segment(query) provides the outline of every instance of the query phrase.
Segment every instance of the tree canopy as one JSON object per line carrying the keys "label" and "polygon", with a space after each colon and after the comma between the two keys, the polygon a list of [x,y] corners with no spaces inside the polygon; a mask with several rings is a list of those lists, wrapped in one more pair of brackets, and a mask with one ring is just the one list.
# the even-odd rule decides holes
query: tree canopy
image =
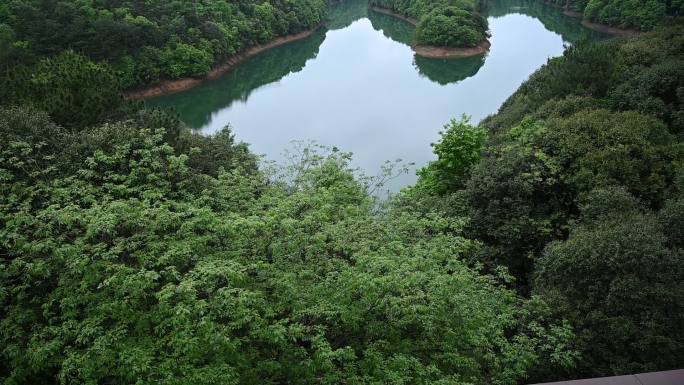
{"label": "tree canopy", "polygon": [[408,1],[386,0],[372,0],[369,4],[382,8],[388,9],[401,15],[417,20],[416,33],[417,44],[453,47],[475,47],[488,37],[488,24],[486,19],[478,13],[479,3],[472,0]]}
{"label": "tree canopy", "polygon": [[110,0],[96,1],[55,0],[48,1],[27,0],[9,0],[0,5],[0,47],[7,47],[1,51],[0,64],[32,64],[40,58],[54,56],[71,49],[95,62],[105,61],[113,67],[124,88],[158,82],[163,79],[205,75],[212,66],[248,47],[268,42],[272,38],[311,29],[322,23],[325,12],[325,2],[321,0],[263,1],[187,0],[161,1]]}

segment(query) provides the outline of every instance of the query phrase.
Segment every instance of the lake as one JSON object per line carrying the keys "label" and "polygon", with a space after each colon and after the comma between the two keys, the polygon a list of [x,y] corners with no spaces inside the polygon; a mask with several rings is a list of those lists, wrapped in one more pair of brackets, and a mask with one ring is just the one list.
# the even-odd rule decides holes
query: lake
{"label": "lake", "polygon": [[536,70],[551,58],[562,54],[565,46],[586,39],[597,39],[603,37],[582,27],[578,20],[566,16],[558,9],[530,1],[490,0],[483,11],[489,20],[491,49],[487,55],[473,58],[445,60],[416,57],[410,47],[413,37],[413,27],[404,21],[368,9],[366,0],[348,0],[330,6],[327,26],[307,38],[266,51],[241,64],[225,76],[182,93],[147,100],[149,106],[174,108],[188,126],[208,135],[229,124],[238,140],[248,143],[253,152],[264,155],[265,159],[279,161],[294,140],[308,140],[354,153],[354,165],[370,175],[377,174],[385,161],[399,159],[416,164],[411,171],[390,181],[385,188],[393,192],[416,181],[415,169],[434,159],[430,144],[439,139],[439,132],[450,119],[469,115],[474,123],[491,114]]}

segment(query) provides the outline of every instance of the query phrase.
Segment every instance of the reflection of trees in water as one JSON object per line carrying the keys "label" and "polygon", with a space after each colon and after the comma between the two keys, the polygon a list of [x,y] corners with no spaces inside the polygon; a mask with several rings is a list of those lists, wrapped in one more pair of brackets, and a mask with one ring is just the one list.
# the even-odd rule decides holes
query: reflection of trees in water
{"label": "reflection of trees in water", "polygon": [[431,59],[418,56],[414,56],[414,66],[418,69],[419,73],[434,82],[444,85],[461,81],[465,79],[473,76],[478,72],[485,62],[485,54],[480,56],[458,59]]}
{"label": "reflection of trees in water", "polygon": [[181,93],[160,98],[150,102],[150,106],[174,106],[177,111],[181,113],[184,123],[193,128],[200,128],[210,122],[212,113],[231,106],[236,101],[246,101],[253,91],[265,85],[278,81],[289,74],[301,71],[308,60],[316,57],[320,46],[325,38],[325,30],[319,30],[309,37],[296,41],[265,51],[237,66],[227,74],[218,79]]}
{"label": "reflection of trees in water", "polygon": [[536,0],[491,0],[483,2],[483,15],[490,17],[501,17],[509,14],[516,13],[530,16],[539,19],[546,29],[562,36],[565,41],[575,44],[585,39],[597,39],[602,37],[602,34],[587,29],[582,26],[580,20],[565,15],[560,8],[545,4]]}
{"label": "reflection of trees in water", "polygon": [[371,10],[369,10],[367,16],[375,30],[381,31],[383,35],[392,40],[409,46],[413,44],[414,40],[414,32],[415,28],[407,22],[398,18]]}
{"label": "reflection of trees in water", "polygon": [[[461,59],[431,59],[418,56],[414,56],[414,65],[420,74],[437,83],[444,85],[461,81],[476,74],[485,62],[485,56],[481,56]],[[406,45],[412,45],[414,37],[414,27],[405,21],[398,18],[370,10],[368,13],[368,17],[374,29],[382,31],[384,35],[390,39]]]}
{"label": "reflection of trees in water", "polygon": [[335,30],[345,28],[355,21],[367,17],[369,12],[368,7],[368,0],[329,0],[328,13],[326,20],[326,27],[330,30]]}

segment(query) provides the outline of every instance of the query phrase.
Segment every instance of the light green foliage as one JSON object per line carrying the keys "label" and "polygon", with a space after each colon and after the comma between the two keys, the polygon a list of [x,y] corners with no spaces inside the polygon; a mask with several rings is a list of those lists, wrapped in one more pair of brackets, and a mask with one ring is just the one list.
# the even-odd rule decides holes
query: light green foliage
{"label": "light green foliage", "polygon": [[440,132],[441,140],[433,146],[433,151],[437,157],[437,161],[432,161],[424,168],[417,172],[421,179],[419,183],[422,187],[442,193],[464,183],[470,173],[472,166],[478,162],[483,148],[487,139],[487,134],[484,129],[470,125],[468,117],[464,116],[460,121],[454,120],[444,126],[444,131]]}
{"label": "light green foliage", "polygon": [[[434,149],[437,159],[421,170],[419,184],[382,203],[372,193],[395,171],[389,163],[379,178],[366,178],[350,167],[351,154],[317,147],[296,147],[286,166],[257,167],[257,158],[226,129],[209,137],[191,133],[171,114],[121,105],[117,87],[173,76],[200,75],[220,56],[318,22],[318,2],[244,3],[174,1],[115,8],[109,1],[11,1],[0,4],[0,45],[13,47],[5,59],[0,117],[0,380],[4,384],[506,384],[676,368],[684,359],[682,233],[684,184],[682,130],[682,26],[674,26],[637,39],[573,47],[532,76],[496,115],[475,128],[465,119],[448,123]],[[474,13],[474,2],[395,3],[395,10],[416,18],[442,4],[453,8],[447,18]],[[116,71],[63,48],[64,41],[95,59],[114,62]],[[17,23],[27,18],[45,23]]]}
{"label": "light green foliage", "polygon": [[[173,47],[167,46],[164,50],[160,59],[162,63],[161,71],[164,76],[170,78],[178,78],[184,75],[197,76],[201,76],[207,74],[211,67],[214,58],[209,47],[209,52],[183,43],[176,43]],[[206,40],[204,46],[208,46]]]}

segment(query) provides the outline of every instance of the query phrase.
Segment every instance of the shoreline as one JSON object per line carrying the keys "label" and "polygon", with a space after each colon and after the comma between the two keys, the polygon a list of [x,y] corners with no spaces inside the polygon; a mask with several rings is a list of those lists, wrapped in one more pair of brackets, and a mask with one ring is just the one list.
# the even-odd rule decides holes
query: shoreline
{"label": "shoreline", "polygon": [[415,27],[417,26],[418,22],[416,19],[410,18],[401,14],[400,14],[388,9],[375,6],[371,6],[370,9],[376,12],[394,17],[403,20],[407,22]]}
{"label": "shoreline", "polygon": [[621,37],[636,37],[644,33],[641,31],[629,29],[625,29],[614,27],[609,26],[604,24],[591,22],[586,20],[582,20],[581,24],[587,28],[598,32],[616,36]]}
{"label": "shoreline", "polygon": [[310,30],[303,31],[299,33],[277,37],[265,44],[254,46],[246,49],[237,54],[233,55],[221,64],[212,68],[205,76],[197,78],[191,77],[162,81],[158,84],[131,89],[124,91],[124,98],[130,100],[143,100],[155,97],[169,95],[185,91],[195,87],[209,80],[214,80],[232,70],[235,66],[252,57],[266,50],[311,36],[315,32],[322,26],[322,24]]}
{"label": "shoreline", "polygon": [[638,36],[644,32],[636,30],[630,29],[626,29],[615,27],[610,26],[605,24],[592,22],[584,19],[584,14],[581,12],[572,11],[568,10],[564,10],[563,13],[567,16],[579,19],[581,19],[581,23],[584,27],[592,30],[598,32],[621,37],[631,37]]}
{"label": "shoreline", "polygon": [[416,55],[427,58],[438,59],[454,59],[465,58],[483,55],[490,51],[491,44],[488,39],[485,39],[476,46],[464,48],[448,47],[417,45],[412,47]]}
{"label": "shoreline", "polygon": [[[230,57],[220,65],[213,67],[204,77],[187,77],[178,79],[164,80],[157,84],[129,89],[123,92],[124,98],[130,100],[143,100],[183,92],[195,87],[207,81],[213,80],[225,74],[246,60],[266,50],[311,36],[315,32],[324,25],[322,23],[313,29],[294,34],[277,37],[265,44],[250,47]],[[410,45],[411,48],[417,56],[434,59],[455,59],[479,56],[488,53],[492,43],[486,38],[476,46],[464,48],[421,45]],[[582,20],[581,24],[588,29],[607,34],[623,37],[633,37],[644,33],[636,30],[613,27],[603,24]],[[369,7],[373,11],[400,19],[416,27],[419,21],[388,9],[375,6]],[[565,9],[563,13],[567,16],[580,19],[584,17],[582,13]]]}
{"label": "shoreline", "polygon": [[[489,51],[491,44],[488,39],[485,39],[474,47],[446,47],[423,45],[412,45],[411,47],[416,55],[422,57],[434,59],[454,59],[465,58],[483,55]],[[375,6],[371,6],[371,10],[403,20],[414,26],[417,26],[417,20],[405,16],[388,9]]]}

